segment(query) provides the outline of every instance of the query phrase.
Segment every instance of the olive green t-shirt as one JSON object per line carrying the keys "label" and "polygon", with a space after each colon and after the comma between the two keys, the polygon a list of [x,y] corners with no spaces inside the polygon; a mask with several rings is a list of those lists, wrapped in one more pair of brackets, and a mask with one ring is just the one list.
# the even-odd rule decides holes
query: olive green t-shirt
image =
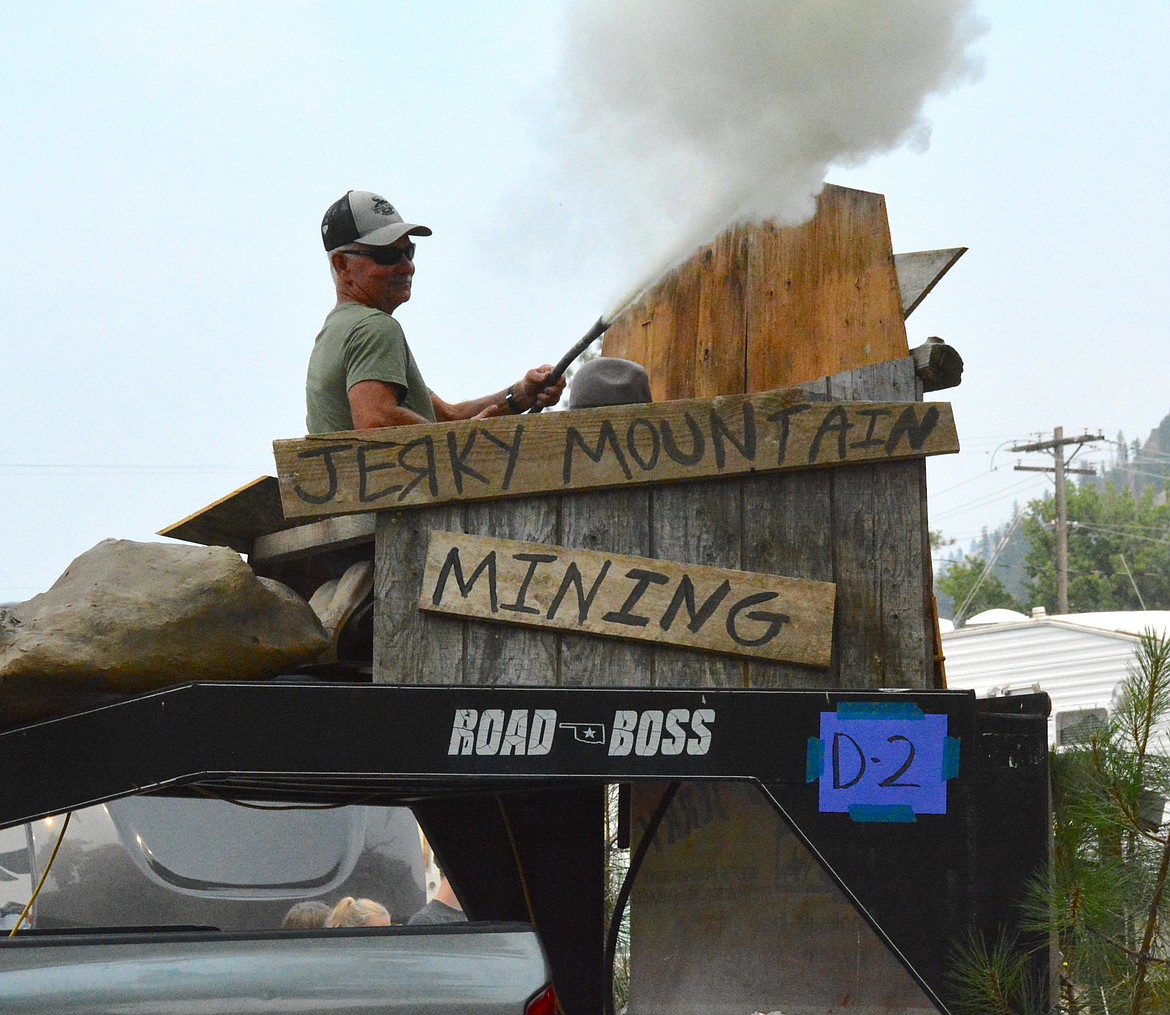
{"label": "olive green t-shirt", "polygon": [[347,391],[358,381],[375,380],[395,385],[406,391],[399,403],[434,423],[435,418],[430,394],[410,350],[401,327],[393,317],[379,310],[348,301],[330,311],[315,342],[309,361],[306,384],[307,432],[313,434],[354,429]]}

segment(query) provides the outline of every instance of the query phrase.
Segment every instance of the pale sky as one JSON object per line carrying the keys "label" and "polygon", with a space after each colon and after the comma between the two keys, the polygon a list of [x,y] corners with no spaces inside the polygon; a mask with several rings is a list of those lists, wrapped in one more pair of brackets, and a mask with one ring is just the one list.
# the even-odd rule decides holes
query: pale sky
{"label": "pale sky", "polygon": [[[106,537],[142,540],[260,475],[274,474],[271,440],[304,434],[304,363],[333,295],[318,232],[322,211],[349,188],[378,191],[435,234],[419,244],[413,300],[398,312],[428,382],[448,399],[496,391],[539,362],[555,362],[673,238],[667,216],[617,221],[640,161],[627,142],[572,153],[561,138],[564,67],[586,42],[578,20],[611,0],[394,3],[24,3],[0,1],[0,165],[8,240],[3,246],[0,312],[5,447],[0,453],[0,602],[24,600],[47,588],[79,554]],[[1047,489],[1045,476],[1016,471],[1008,446],[1061,427],[1143,439],[1170,409],[1165,369],[1162,247],[1170,232],[1170,209],[1159,175],[1170,162],[1170,130],[1162,110],[1170,91],[1170,3],[974,1],[984,28],[966,52],[983,69],[924,102],[930,142],[828,170],[829,182],[885,194],[896,252],[965,245],[971,249],[907,322],[911,346],[937,334],[956,347],[967,363],[962,387],[934,396],[952,402],[963,452],[929,464],[930,525],[965,543]],[[867,39],[861,11],[914,11],[914,3],[816,2],[811,8],[838,10]],[[806,50],[832,74],[836,48]],[[797,18],[808,0],[779,6]]]}

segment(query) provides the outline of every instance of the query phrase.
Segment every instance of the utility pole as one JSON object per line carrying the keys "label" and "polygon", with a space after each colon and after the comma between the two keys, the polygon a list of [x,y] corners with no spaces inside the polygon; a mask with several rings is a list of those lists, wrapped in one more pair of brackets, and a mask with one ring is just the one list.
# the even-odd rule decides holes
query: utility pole
{"label": "utility pole", "polygon": [[[1064,438],[1062,427],[1055,427],[1053,433],[1053,439],[1011,447],[1011,452],[1051,452],[1054,459],[1054,468],[1045,468],[1016,465],[1014,470],[1054,473],[1056,520],[1055,524],[1057,599],[1056,610],[1059,615],[1069,613],[1068,592],[1068,555],[1065,477],[1069,474],[1095,475],[1097,470],[1090,468],[1074,468],[1068,465],[1084,445],[1105,440],[1102,434],[1092,435],[1086,433],[1076,437]],[[1071,445],[1077,446],[1065,459],[1064,448]]]}

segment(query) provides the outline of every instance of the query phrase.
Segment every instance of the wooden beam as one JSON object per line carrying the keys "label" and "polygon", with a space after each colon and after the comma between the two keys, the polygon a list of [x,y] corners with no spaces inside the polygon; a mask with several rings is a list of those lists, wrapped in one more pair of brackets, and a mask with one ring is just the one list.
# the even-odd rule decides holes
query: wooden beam
{"label": "wooden beam", "polygon": [[431,532],[425,572],[418,604],[421,610],[495,622],[673,645],[687,648],[824,667],[830,665],[835,587],[830,583],[530,542],[436,531]]}
{"label": "wooden beam", "polygon": [[925,343],[911,350],[911,356],[924,393],[959,386],[964,367],[962,358],[958,352],[936,336],[931,336]]}
{"label": "wooden beam", "polygon": [[373,512],[327,518],[300,525],[288,523],[291,527],[256,538],[248,560],[252,565],[276,563],[323,552],[340,550],[356,545],[374,542],[375,520]]}
{"label": "wooden beam", "polygon": [[246,555],[251,552],[255,539],[259,536],[286,528],[291,524],[285,519],[281,506],[278,480],[274,477],[267,476],[258,478],[176,523],[159,531],[159,535],[203,545],[226,546]]}
{"label": "wooden beam", "polygon": [[908,317],[964,253],[968,248],[960,247],[894,255],[894,266],[901,295],[901,304],[904,317]]}
{"label": "wooden beam", "polygon": [[943,403],[810,402],[799,389],[654,404],[636,405],[322,435],[273,442],[286,518],[303,518],[445,503],[640,485],[747,474],[899,460],[959,451],[950,405]]}

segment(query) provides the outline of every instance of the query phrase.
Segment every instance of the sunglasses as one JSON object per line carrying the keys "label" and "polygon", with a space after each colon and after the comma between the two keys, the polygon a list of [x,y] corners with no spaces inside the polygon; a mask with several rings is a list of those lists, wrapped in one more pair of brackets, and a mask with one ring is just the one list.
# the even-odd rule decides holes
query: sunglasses
{"label": "sunglasses", "polygon": [[415,254],[416,246],[412,241],[405,246],[401,247],[385,247],[372,250],[347,250],[342,252],[348,255],[367,257],[379,265],[386,266],[398,265],[403,258],[412,262]]}

